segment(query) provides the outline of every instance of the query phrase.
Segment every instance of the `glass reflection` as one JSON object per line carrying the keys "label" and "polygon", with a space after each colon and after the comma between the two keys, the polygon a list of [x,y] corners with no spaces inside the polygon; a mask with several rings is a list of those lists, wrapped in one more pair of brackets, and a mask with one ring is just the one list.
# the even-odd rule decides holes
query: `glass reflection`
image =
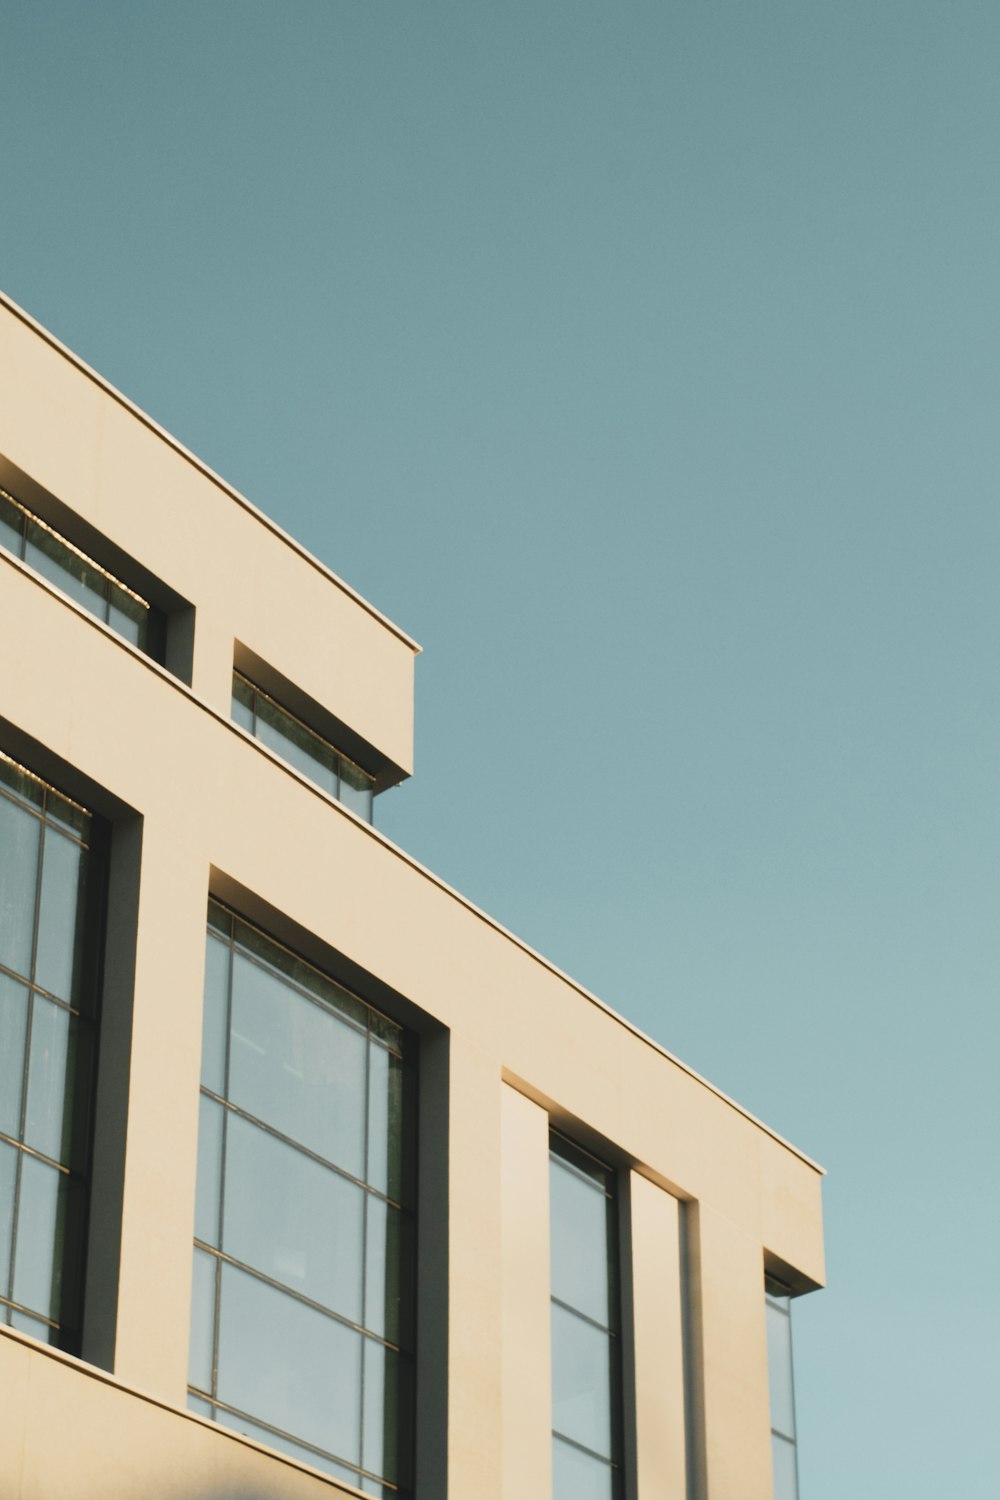
{"label": "glass reflection", "polygon": [[[412,1365],[406,1353],[413,1343],[413,1214],[385,1200],[386,1189],[407,1202],[411,1164],[401,1142],[409,1112],[410,1066],[376,1040],[375,1034],[402,1048],[402,1030],[265,935],[216,906],[211,907],[202,1076],[226,1103],[202,1094],[196,1236],[214,1247],[221,1215],[220,1302],[194,1285],[191,1386],[215,1405],[216,1419],[268,1442],[375,1495],[386,1480],[405,1484],[412,1438]],[[206,1372],[204,1351],[217,1326],[217,1369]],[[379,1473],[378,1482],[360,1471],[365,1465]]]}
{"label": "glass reflection", "polygon": [[45,832],[34,981],[50,993],[69,1003],[76,1003],[81,955],[82,920],[84,893],[83,850],[79,844],[49,828]]}
{"label": "glass reflection", "polygon": [[33,940],[37,870],[41,824],[38,818],[4,795],[0,795],[0,963],[26,978],[30,977]]}
{"label": "glass reflection", "polygon": [[15,1137],[19,1134],[28,998],[28,987],[0,972],[0,1133]]}
{"label": "glass reflection", "polygon": [[356,1323],[361,1321],[364,1191],[359,1187],[237,1115],[230,1114],[227,1133],[223,1248],[227,1254]]}
{"label": "glass reflection", "polygon": [[616,1494],[615,1472],[609,1464],[574,1447],[554,1436],[553,1441],[553,1500],[613,1500]]}
{"label": "glass reflection", "polygon": [[608,1237],[610,1203],[602,1188],[557,1159],[553,1159],[551,1175],[551,1261],[552,1295],[607,1327],[610,1323],[610,1297]]}
{"label": "glass reflection", "polygon": [[608,1459],[612,1457],[611,1398],[611,1341],[606,1333],[554,1303],[552,1307],[552,1354],[553,1426],[556,1431]]}
{"label": "glass reflection", "polygon": [[219,1400],[269,1422],[352,1463],[359,1462],[361,1363],[361,1334],[225,1263],[222,1267],[217,1393]]}
{"label": "glass reflection", "polygon": [[294,992],[276,976],[238,954],[234,958],[229,1096],[234,1103],[359,1178],[364,1170],[365,1037],[324,1009]]}

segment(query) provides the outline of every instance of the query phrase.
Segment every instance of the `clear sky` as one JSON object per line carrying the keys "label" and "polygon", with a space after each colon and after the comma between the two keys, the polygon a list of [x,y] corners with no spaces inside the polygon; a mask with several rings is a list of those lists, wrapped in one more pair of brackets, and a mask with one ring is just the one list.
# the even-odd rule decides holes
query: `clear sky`
{"label": "clear sky", "polygon": [[0,283],[15,299],[425,645],[417,680],[417,776],[377,808],[385,832],[827,1167],[828,1291],[797,1304],[795,1325],[803,1500],[994,1500],[998,1493],[998,1024],[1000,381],[1000,9],[995,0],[717,0],[198,0],[0,0]]}

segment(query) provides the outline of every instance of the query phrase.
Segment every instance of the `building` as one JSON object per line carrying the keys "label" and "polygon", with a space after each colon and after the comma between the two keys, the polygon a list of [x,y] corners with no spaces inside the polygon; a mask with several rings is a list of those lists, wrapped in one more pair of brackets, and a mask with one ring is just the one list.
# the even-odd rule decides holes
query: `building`
{"label": "building", "polygon": [[442,1500],[783,1500],[796,1494],[788,1300],[823,1282],[820,1169],[390,843],[371,822],[373,798],[411,771],[414,643],[8,301],[0,303],[0,1077],[0,1494],[7,1500],[141,1496],[146,1500],[313,1500],[343,1494]]}

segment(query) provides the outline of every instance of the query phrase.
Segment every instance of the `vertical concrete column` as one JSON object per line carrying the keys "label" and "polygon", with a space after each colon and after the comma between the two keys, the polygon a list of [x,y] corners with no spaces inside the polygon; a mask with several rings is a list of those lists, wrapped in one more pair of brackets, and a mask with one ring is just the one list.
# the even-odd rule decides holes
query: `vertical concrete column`
{"label": "vertical concrete column", "polygon": [[682,1300],[681,1210],[677,1199],[634,1171],[630,1179],[630,1218],[635,1407],[635,1500],[687,1500],[685,1357]]}
{"label": "vertical concrete column", "polygon": [[699,1458],[698,1500],[773,1500],[762,1249],[758,1241],[720,1214],[699,1204],[692,1216],[691,1288]]}
{"label": "vertical concrete column", "polygon": [[501,1085],[502,1179],[502,1272],[500,1289],[502,1306],[502,1417],[503,1500],[524,1500],[525,1495],[548,1497],[552,1486],[552,1403],[551,1386],[548,1113],[506,1084]]}
{"label": "vertical concrete column", "polygon": [[228,717],[231,710],[234,655],[234,641],[231,629],[227,629],[223,621],[215,617],[210,607],[198,606],[194,613],[191,684],[194,692],[214,709]]}
{"label": "vertical concrete column", "polygon": [[128,1091],[115,1358],[116,1376],[182,1406],[186,1387],[196,1163],[208,866],[191,831],[177,824],[176,810],[145,819],[139,890],[130,1076]]}
{"label": "vertical concrete column", "polygon": [[[501,1500],[502,1421],[501,1248],[501,1083],[499,1063],[455,1031],[450,1038],[449,1130],[448,1495],[456,1500]],[[425,1500],[443,1500],[443,1495],[433,1494]]]}

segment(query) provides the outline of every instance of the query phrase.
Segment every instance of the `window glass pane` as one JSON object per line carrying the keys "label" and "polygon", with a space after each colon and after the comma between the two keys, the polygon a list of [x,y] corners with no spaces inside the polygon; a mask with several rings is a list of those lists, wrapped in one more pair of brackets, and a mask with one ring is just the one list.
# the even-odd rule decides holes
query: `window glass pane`
{"label": "window glass pane", "polygon": [[187,1398],[187,1409],[207,1419],[213,1419],[213,1406],[210,1402],[189,1392]]}
{"label": "window glass pane", "polygon": [[360,1442],[361,1335],[230,1265],[223,1265],[217,1399],[282,1428],[286,1433],[327,1450],[348,1463],[358,1463]]}
{"label": "window glass pane", "polygon": [[401,1424],[402,1415],[412,1409],[407,1387],[411,1374],[410,1361],[370,1339],[366,1339],[364,1355],[364,1408],[363,1467],[392,1482],[407,1484],[409,1478],[408,1468],[411,1434]]}
{"label": "window glass pane", "polygon": [[234,939],[238,946],[254,956],[268,968],[286,977],[309,995],[322,1001],[333,1010],[356,1023],[361,1031],[367,1028],[369,1011],[365,1004],[291,951],[248,924],[237,919],[234,924]]}
{"label": "window glass pane", "polygon": [[393,1343],[409,1347],[412,1342],[412,1291],[410,1272],[414,1258],[412,1242],[412,1221],[399,1210],[368,1194],[366,1198],[367,1223],[365,1241],[366,1264],[364,1325],[373,1333]]}
{"label": "window glass pane", "polygon": [[346,759],[341,758],[340,767],[340,800],[359,816],[371,823],[373,808],[373,787],[371,778]]}
{"label": "window glass pane", "polygon": [[192,1300],[189,1353],[189,1383],[205,1393],[211,1393],[215,1305],[216,1259],[196,1249],[194,1254]]}
{"label": "window glass pane", "polygon": [[792,1378],[790,1318],[787,1313],[768,1301],[766,1305],[767,1335],[771,1413],[771,1427],[794,1441],[795,1436],[793,1387]]}
{"label": "window glass pane", "polygon": [[4,493],[0,493],[0,546],[17,557],[21,556],[22,544],[23,514]]}
{"label": "window glass pane", "polygon": [[86,1165],[86,1130],[92,1038],[90,1024],[82,1023],[63,1008],[36,993],[33,1001],[25,1130],[25,1141],[35,1149],[56,1160],[81,1169]]}
{"label": "window glass pane", "polygon": [[253,1422],[234,1413],[219,1410],[217,1420],[229,1429],[244,1435],[348,1484],[358,1487],[359,1477],[356,1471],[302,1444],[296,1443],[262,1424]]}
{"label": "window glass pane", "polygon": [[11,1309],[10,1320],[12,1327],[35,1338],[44,1343],[52,1345],[56,1343],[58,1338],[58,1330],[51,1325],[39,1319],[32,1318],[21,1312]]}
{"label": "window glass pane", "polygon": [[300,996],[274,976],[238,954],[234,958],[232,1030],[230,1066],[230,1099],[241,1107],[359,1178],[364,1170],[365,1037],[316,1004]]}
{"label": "window glass pane", "polygon": [[203,1020],[201,1080],[205,1087],[220,1095],[225,1095],[225,1065],[228,1018],[228,995],[229,971],[231,948],[211,935],[207,938],[205,976],[205,992]]}
{"label": "window glass pane", "polygon": [[226,1253],[357,1323],[361,1318],[364,1190],[236,1115],[230,1114],[227,1131],[223,1249]]}
{"label": "window glass pane", "polygon": [[615,1500],[614,1472],[610,1466],[601,1460],[581,1452],[554,1436],[553,1441],[553,1500]]}
{"label": "window glass pane", "polygon": [[87,810],[56,792],[51,788],[45,788],[45,814],[47,819],[59,824],[86,842],[89,838],[92,819]]}
{"label": "window glass pane", "polygon": [[202,1094],[200,1101],[199,1139],[195,1221],[195,1237],[205,1243],[217,1247],[219,1243],[219,1211],[222,1161],[223,1107]]}
{"label": "window glass pane", "polygon": [[338,756],[331,746],[262,694],[257,694],[256,734],[262,742],[331,795],[336,797],[338,789]]}
{"label": "window glass pane", "polygon": [[49,827],[45,834],[35,973],[35,982],[59,998],[72,1003],[77,1000],[81,953],[83,895],[85,874],[84,853],[80,846]]}
{"label": "window glass pane", "polygon": [[612,1458],[611,1407],[611,1340],[609,1336],[553,1303],[552,1321],[553,1428],[559,1433],[608,1458]]}
{"label": "window glass pane", "polygon": [[38,847],[41,825],[37,817],[0,794],[0,962],[26,978],[30,977],[30,972],[36,886]]}
{"label": "window glass pane", "polygon": [[550,1182],[551,1226],[550,1230],[552,1295],[604,1325],[612,1326],[609,1278],[609,1238],[610,1202],[600,1187],[584,1179],[553,1156],[551,1160]]}
{"label": "window glass pane", "polygon": [[0,1296],[9,1296],[9,1279],[10,1257],[13,1229],[13,1216],[17,1160],[19,1153],[11,1146],[0,1141]]}
{"label": "window glass pane", "polygon": [[108,580],[109,601],[108,624],[122,637],[140,649],[144,649],[147,643],[149,612],[148,607],[123,588]]}
{"label": "window glass pane", "polygon": [[27,522],[26,535],[25,561],[73,600],[103,620],[106,615],[107,580],[101,572],[72,550],[57,536],[29,518]]}
{"label": "window glass pane", "polygon": [[369,1086],[369,1120],[367,1181],[378,1191],[395,1200],[400,1201],[403,1183],[403,1160],[404,1140],[403,1113],[404,1069],[400,1059],[374,1043],[369,1050],[370,1081]]}
{"label": "window glass pane", "polygon": [[75,1326],[77,1305],[80,1252],[80,1213],[82,1206],[79,1186],[62,1173],[33,1157],[23,1154],[18,1218],[13,1295],[15,1301],[44,1316]]}
{"label": "window glass pane", "polygon": [[27,1011],[27,987],[0,972],[0,1132],[19,1139],[25,1034]]}
{"label": "window glass pane", "polygon": [[772,1434],[772,1455],[774,1486],[774,1500],[797,1500],[798,1493],[795,1444],[777,1434]]}
{"label": "window glass pane", "polygon": [[233,679],[232,720],[249,733],[254,734],[254,709],[255,691],[251,684],[237,674]]}

